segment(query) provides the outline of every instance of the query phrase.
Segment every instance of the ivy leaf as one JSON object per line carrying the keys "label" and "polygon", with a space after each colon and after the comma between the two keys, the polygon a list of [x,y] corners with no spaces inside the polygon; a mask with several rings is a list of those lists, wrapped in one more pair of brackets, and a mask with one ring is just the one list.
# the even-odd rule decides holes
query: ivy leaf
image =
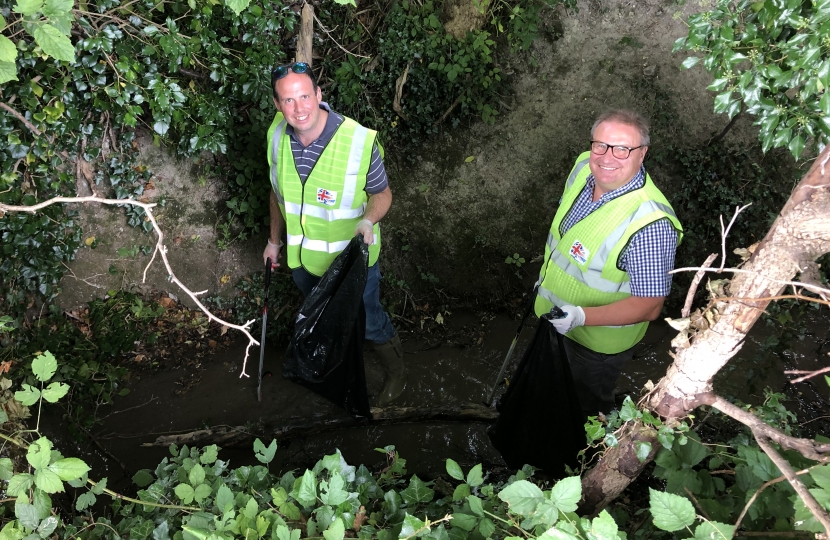
{"label": "ivy leaf", "polygon": [[323,534],[325,540],[343,540],[345,536],[345,526],[342,519],[336,518],[328,528]]}
{"label": "ivy leaf", "polygon": [[805,143],[804,139],[800,134],[796,134],[790,141],[788,147],[791,152],[797,161],[805,148]]}
{"label": "ivy leaf", "polygon": [[544,495],[539,487],[525,480],[519,480],[509,485],[498,494],[498,497],[509,505],[510,510],[521,515],[527,515],[533,512],[539,503],[544,499]]}
{"label": "ivy leaf", "polygon": [[82,460],[78,458],[65,458],[54,462],[48,468],[58,476],[62,480],[67,481],[74,480],[81,477],[90,470],[90,467]]}
{"label": "ivy leaf", "polygon": [[236,16],[239,16],[242,11],[247,8],[250,3],[250,0],[227,0],[226,5],[234,12]]}
{"label": "ivy leaf", "polygon": [[168,132],[170,125],[168,120],[157,120],[153,125],[154,131],[160,135],[164,135]]}
{"label": "ivy leaf", "polygon": [[686,498],[668,493],[662,492],[649,488],[650,498],[650,508],[654,521],[654,525],[659,529],[671,532],[680,530],[693,524],[695,517],[695,511],[690,501]]}
{"label": "ivy leaf", "polygon": [[60,382],[52,382],[47,388],[42,391],[42,396],[48,403],[55,403],[67,394],[70,388],[67,384]]}
{"label": "ivy leaf", "polygon": [[6,82],[14,80],[14,81],[19,80],[17,77],[17,68],[15,62],[0,61],[0,84],[6,83]]}
{"label": "ivy leaf", "polygon": [[51,352],[48,351],[36,357],[32,363],[32,371],[40,382],[45,382],[53,377],[57,369],[57,361]]}
{"label": "ivy leaf", "polygon": [[46,0],[42,10],[43,15],[47,17],[53,17],[69,13],[73,7],[73,0]]}
{"label": "ivy leaf", "polygon": [[14,62],[17,57],[17,50],[15,44],[9,39],[6,36],[0,35],[0,62]]}
{"label": "ivy leaf", "polygon": [[415,535],[415,532],[420,530],[425,527],[425,522],[407,513],[406,512],[399,536],[399,538],[409,538]]}
{"label": "ivy leaf", "polygon": [[464,477],[463,472],[461,468],[458,463],[451,459],[446,459],[446,469],[448,474],[453,478],[460,481],[464,481]]}
{"label": "ivy leaf", "polygon": [[581,482],[579,477],[568,477],[557,482],[551,491],[550,496],[551,501],[561,512],[575,512],[579,501],[581,497]]}
{"label": "ivy leaf", "polygon": [[626,422],[637,419],[638,417],[642,416],[642,414],[629,396],[626,396],[620,411],[620,419]]}
{"label": "ivy leaf", "polygon": [[477,487],[483,483],[482,466],[481,464],[476,464],[470,471],[467,476],[467,483],[472,487]]}
{"label": "ivy leaf", "polygon": [[734,526],[713,521],[704,521],[697,526],[695,530],[695,540],[731,540],[734,535]]}
{"label": "ivy leaf", "polygon": [[[689,69],[696,65],[701,59],[697,57],[688,57],[682,62],[681,67],[684,69]],[[680,38],[680,40],[685,42],[685,38]],[[675,42],[675,46],[678,44]]]}
{"label": "ivy leaf", "polygon": [[410,505],[416,505],[420,503],[426,503],[432,501],[434,495],[434,491],[426,486],[427,485],[414,474],[411,479],[408,487],[400,492],[401,496],[406,503]]}
{"label": "ivy leaf", "polygon": [[58,475],[48,469],[40,469],[35,472],[35,483],[36,487],[50,494],[64,491],[63,483]]}
{"label": "ivy leaf", "polygon": [[13,10],[14,12],[19,13],[25,16],[33,15],[41,11],[43,4],[43,0],[18,0]]}
{"label": "ivy leaf", "polygon": [[651,452],[652,447],[649,442],[640,441],[636,441],[635,444],[636,455],[639,461],[643,464],[647,459]]}
{"label": "ivy leaf", "polygon": [[192,487],[188,484],[184,483],[177,485],[174,491],[177,497],[185,504],[192,502],[194,497],[194,491]]}
{"label": "ivy leaf", "polygon": [[41,24],[35,29],[34,34],[35,41],[43,50],[48,55],[58,60],[70,62],[75,62],[75,50],[69,38],[63,34],[56,28],[49,24]]}

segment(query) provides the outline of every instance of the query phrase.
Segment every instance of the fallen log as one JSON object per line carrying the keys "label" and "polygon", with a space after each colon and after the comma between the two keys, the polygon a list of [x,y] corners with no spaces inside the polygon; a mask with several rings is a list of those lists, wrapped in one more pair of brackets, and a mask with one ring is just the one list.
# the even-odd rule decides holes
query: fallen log
{"label": "fallen log", "polygon": [[303,419],[271,428],[266,427],[253,429],[242,426],[219,426],[212,428],[196,430],[185,433],[159,436],[152,442],[141,443],[141,447],[154,447],[176,445],[202,446],[212,444],[216,444],[225,448],[247,446],[257,437],[264,440],[273,438],[279,441],[297,437],[305,437],[322,433],[370,425],[374,426],[435,421],[479,423],[492,423],[498,416],[497,411],[493,408],[478,404],[466,404],[461,406],[427,409],[412,407],[391,407],[370,409],[373,417],[371,421],[349,417],[335,418],[311,421]]}

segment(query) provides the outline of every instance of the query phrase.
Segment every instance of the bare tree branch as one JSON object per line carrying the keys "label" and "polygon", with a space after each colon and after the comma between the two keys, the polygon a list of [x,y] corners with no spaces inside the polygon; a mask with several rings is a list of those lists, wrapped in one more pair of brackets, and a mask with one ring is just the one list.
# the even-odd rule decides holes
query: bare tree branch
{"label": "bare tree branch", "polygon": [[175,275],[167,258],[167,247],[163,244],[164,235],[157,223],[151,209],[157,204],[153,203],[144,203],[130,199],[105,199],[94,196],[86,197],[55,197],[46,201],[30,206],[16,206],[0,203],[0,219],[4,216],[6,212],[24,212],[33,214],[45,207],[58,203],[96,203],[110,205],[131,205],[143,208],[158,237],[155,249],[150,261],[144,271],[143,282],[145,282],[148,269],[153,262],[158,252],[168,273],[169,281],[179,286],[210,319],[220,324],[237,330],[243,333],[249,340],[246,350],[240,377],[250,377],[246,372],[247,361],[251,345],[261,345],[250,333],[248,329],[255,320],[249,320],[243,325],[237,325],[220,319],[211,313],[199,300],[196,296],[204,292],[195,293],[186,287]]}
{"label": "bare tree branch", "polygon": [[788,381],[792,384],[802,382],[811,378],[830,371],[830,367],[826,367],[819,370],[814,371],[794,370],[790,370],[783,372],[786,374],[806,374],[805,376],[795,379]]}
{"label": "bare tree branch", "polygon": [[723,220],[723,216],[719,216],[722,232],[722,259],[721,266],[719,271],[722,271],[725,265],[726,259],[726,239],[730,230],[739,214],[745,209],[753,203],[750,203],[740,208],[736,206],[735,212],[728,226],[724,230]]}
{"label": "bare tree branch", "polygon": [[802,500],[807,508],[822,525],[827,533],[830,534],[830,515],[828,515],[799,478],[788,462],[769,444],[769,440],[763,435],[756,432],[753,428],[753,433],[761,449],[765,452],[784,475],[793,488]]}
{"label": "bare tree branch", "polygon": [[[781,280],[766,276],[759,272],[741,269],[733,268],[716,269],[701,267],[684,267],[670,271],[669,274],[692,271],[713,272],[717,273],[726,272],[762,277],[770,282],[784,286],[792,286],[801,287],[817,294],[821,293],[830,294],[830,289],[823,288],[816,285],[802,282]],[[759,300],[757,298],[753,300]]]}
{"label": "bare tree branch", "polygon": [[[684,306],[681,312],[681,317],[686,318],[690,316],[693,300],[700,282],[705,274],[704,270],[699,270],[696,274],[689,288]],[[701,268],[709,268],[717,256],[717,254],[713,253],[705,260]]]}

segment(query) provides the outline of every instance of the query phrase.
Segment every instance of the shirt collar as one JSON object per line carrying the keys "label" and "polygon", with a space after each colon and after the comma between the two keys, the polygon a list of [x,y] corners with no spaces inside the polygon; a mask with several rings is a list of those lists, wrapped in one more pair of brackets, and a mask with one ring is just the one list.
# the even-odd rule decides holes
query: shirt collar
{"label": "shirt collar", "polygon": [[[329,113],[324,129],[320,136],[311,143],[309,145],[321,140],[328,141],[344,119],[341,115],[333,111],[327,102],[320,102],[319,107]],[[296,135],[293,127],[289,123],[286,128],[286,133],[295,141],[302,145]]]}
{"label": "shirt collar", "polygon": [[[640,169],[630,181],[615,190],[606,193],[601,196],[599,200],[610,200],[633,190],[641,188],[645,185],[645,169],[643,165],[641,165]],[[592,193],[595,186],[595,179],[593,174],[590,174],[586,180],[586,189],[589,189]]]}

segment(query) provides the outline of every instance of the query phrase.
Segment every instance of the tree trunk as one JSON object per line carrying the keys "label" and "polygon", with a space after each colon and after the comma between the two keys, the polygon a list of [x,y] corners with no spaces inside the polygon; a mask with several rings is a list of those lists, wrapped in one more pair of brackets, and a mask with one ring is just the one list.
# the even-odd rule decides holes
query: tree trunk
{"label": "tree trunk", "polygon": [[[770,300],[784,289],[786,282],[814,267],[816,259],[830,251],[830,146],[827,146],[795,189],[766,236],[742,270],[746,272],[736,274],[729,287],[729,301],[719,302],[715,305],[717,323],[693,337],[689,348],[675,349],[675,360],[649,397],[648,406],[666,419],[684,417],[699,405],[698,395],[710,392],[713,377],[740,350],[747,333],[764,311]],[[630,439],[608,450],[598,465],[583,477],[584,507],[594,514],[617,497],[628,486],[624,478],[634,479],[652,458],[640,463],[633,449],[634,439]],[[604,483],[602,479],[607,472],[606,461],[613,463],[613,468],[627,471],[619,481]]]}

